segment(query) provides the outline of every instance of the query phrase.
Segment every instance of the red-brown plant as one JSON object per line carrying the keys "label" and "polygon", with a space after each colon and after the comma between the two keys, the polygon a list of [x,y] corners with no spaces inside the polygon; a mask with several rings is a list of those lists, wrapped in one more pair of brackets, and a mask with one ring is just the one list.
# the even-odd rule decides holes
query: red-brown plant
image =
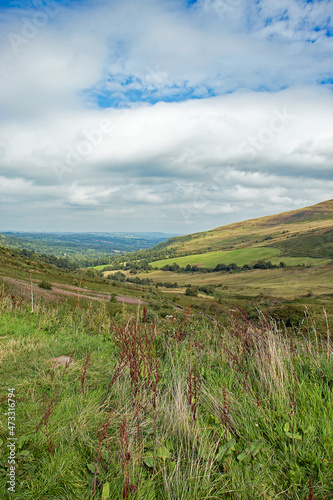
{"label": "red-brown plant", "polygon": [[[53,444],[50,430],[49,423],[50,416],[54,408],[54,399],[53,399],[47,404],[45,400],[45,396],[43,396],[44,400],[44,413],[42,418],[36,429],[37,433],[40,429],[46,437],[47,439],[50,453],[53,457],[54,453],[54,448]],[[45,429],[44,431],[43,427],[44,425]]]}
{"label": "red-brown plant", "polygon": [[197,410],[200,396],[201,382],[200,376],[195,361],[192,369],[190,365],[187,378],[186,376],[187,386],[187,398],[190,406],[193,423],[196,419]]}

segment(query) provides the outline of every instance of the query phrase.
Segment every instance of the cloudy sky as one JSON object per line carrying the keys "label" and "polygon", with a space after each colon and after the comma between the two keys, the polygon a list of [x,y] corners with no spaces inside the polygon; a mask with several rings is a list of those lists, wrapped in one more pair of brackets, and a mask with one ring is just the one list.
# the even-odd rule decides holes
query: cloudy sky
{"label": "cloudy sky", "polygon": [[183,234],[212,228],[232,222],[302,207],[332,198],[333,132],[333,0],[116,0],[56,1],[0,0],[0,230],[99,231],[160,231]]}

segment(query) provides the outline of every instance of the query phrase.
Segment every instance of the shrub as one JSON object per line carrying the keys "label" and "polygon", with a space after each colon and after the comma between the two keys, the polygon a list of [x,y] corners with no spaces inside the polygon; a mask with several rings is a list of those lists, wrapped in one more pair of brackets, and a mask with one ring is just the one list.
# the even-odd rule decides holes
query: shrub
{"label": "shrub", "polygon": [[154,310],[150,309],[146,312],[145,319],[146,323],[158,323],[158,316]]}
{"label": "shrub", "polygon": [[48,282],[44,280],[42,280],[38,285],[40,288],[48,290],[52,290],[52,286],[51,283]]}
{"label": "shrub", "polygon": [[176,263],[171,264],[173,265],[166,265],[160,269],[163,271],[165,271],[178,272],[180,270],[180,266]]}
{"label": "shrub", "polygon": [[109,279],[115,280],[121,282],[125,282],[126,278],[126,275],[123,273],[119,271],[118,271],[112,275],[108,275],[112,278]]}
{"label": "shrub", "polygon": [[196,287],[190,286],[186,289],[185,295],[186,294],[188,296],[195,296],[195,298],[198,294],[198,289]]}
{"label": "shrub", "polygon": [[224,271],[228,268],[227,267],[224,263],[219,263],[221,264],[217,264],[217,265],[214,269],[215,272]]}
{"label": "shrub", "polygon": [[199,287],[198,290],[203,292],[207,294],[208,295],[212,295],[215,291],[215,287],[211,285],[203,285]]}

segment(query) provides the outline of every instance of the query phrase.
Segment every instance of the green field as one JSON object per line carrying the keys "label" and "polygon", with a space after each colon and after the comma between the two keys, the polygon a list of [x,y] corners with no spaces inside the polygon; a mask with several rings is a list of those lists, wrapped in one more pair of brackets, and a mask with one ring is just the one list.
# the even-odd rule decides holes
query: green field
{"label": "green field", "polygon": [[269,260],[273,263],[271,264],[277,265],[282,261],[288,266],[300,266],[298,265],[313,266],[323,265],[331,261],[328,259],[323,259],[308,257],[301,257],[303,256],[296,257],[292,257],[284,256],[284,255],[279,257],[275,257]]}
{"label": "green field", "polygon": [[101,265],[93,266],[92,268],[98,271],[101,271],[102,270],[109,265],[111,264],[103,264],[105,265]]}
{"label": "green field", "polygon": [[255,248],[250,248],[227,251],[207,252],[207,253],[191,255],[187,256],[161,260],[149,263],[154,267],[162,268],[166,265],[176,263],[181,267],[188,265],[198,265],[199,267],[214,268],[217,264],[222,263],[227,265],[232,263],[236,263],[239,266],[250,264],[262,259],[269,259],[275,257],[280,254],[280,250],[278,249],[266,247],[253,247]]}

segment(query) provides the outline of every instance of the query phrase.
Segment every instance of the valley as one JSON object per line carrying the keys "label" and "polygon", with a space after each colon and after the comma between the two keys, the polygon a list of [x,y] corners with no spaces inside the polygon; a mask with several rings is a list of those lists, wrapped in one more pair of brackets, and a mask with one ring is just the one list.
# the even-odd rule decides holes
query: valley
{"label": "valley", "polygon": [[[20,498],[31,500],[46,498],[132,499],[223,498],[232,500],[273,499],[288,489],[288,499],[310,498],[313,489],[317,498],[329,499],[332,495],[333,445],[332,422],[333,352],[332,347],[333,309],[332,214],[328,215],[332,202],[325,202],[319,207],[235,224],[203,233],[168,239],[151,248],[109,256],[106,264],[91,266],[26,249],[0,247],[0,378],[15,389],[17,412],[16,476]],[[0,485],[5,492],[8,452],[1,437]],[[7,392],[1,398],[0,427],[6,429]]]}

